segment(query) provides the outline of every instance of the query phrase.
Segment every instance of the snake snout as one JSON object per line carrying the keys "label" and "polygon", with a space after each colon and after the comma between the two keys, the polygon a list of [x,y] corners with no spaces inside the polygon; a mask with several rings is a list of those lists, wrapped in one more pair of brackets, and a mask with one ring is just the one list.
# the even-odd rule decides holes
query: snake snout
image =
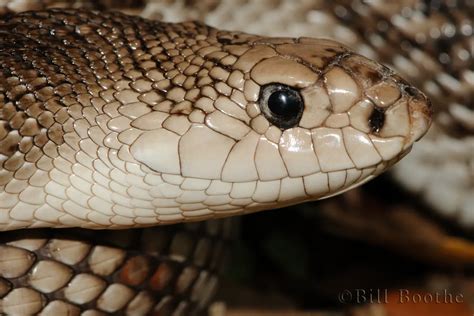
{"label": "snake snout", "polygon": [[396,75],[394,75],[382,83],[375,86],[368,90],[366,94],[370,100],[374,103],[374,107],[368,119],[370,127],[373,133],[385,138],[400,136],[404,137],[404,143],[403,150],[411,147],[414,142],[422,138],[429,128],[431,124],[432,116],[432,109],[430,100],[418,89],[410,85],[405,81]]}

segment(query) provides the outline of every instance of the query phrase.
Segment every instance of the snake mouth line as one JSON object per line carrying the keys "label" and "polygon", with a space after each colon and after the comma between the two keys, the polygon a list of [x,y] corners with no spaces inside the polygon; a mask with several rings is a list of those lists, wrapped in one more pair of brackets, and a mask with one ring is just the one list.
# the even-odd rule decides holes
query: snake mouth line
{"label": "snake mouth line", "polygon": [[[398,162],[410,152],[412,148],[412,145],[401,152],[400,154],[393,158],[387,161],[378,164],[372,167],[374,168],[374,172],[374,173],[368,176],[364,179],[358,182],[357,181],[353,184],[347,187],[337,190],[332,194],[320,198],[317,200],[322,200],[330,198],[338,195],[348,191],[364,184],[368,182],[378,176],[379,174],[388,169]],[[375,170],[377,170],[377,167],[381,165],[381,164],[385,164],[385,167],[379,172],[375,173]]]}
{"label": "snake mouth line", "polygon": [[[302,197],[291,200],[278,202],[274,202],[264,203],[260,205],[254,205],[244,208],[242,212],[237,215],[244,215],[254,213],[271,208],[276,209],[287,207],[298,204],[304,202],[312,202],[327,199],[339,195],[364,184],[372,180],[387,169],[391,167],[398,162],[410,152],[413,146],[410,146],[395,157],[389,160],[382,162],[371,167],[365,169],[373,169],[374,171],[364,179],[356,181],[352,184],[346,187],[336,190],[332,194],[321,196],[315,196],[314,198]],[[215,213],[214,216],[215,218],[219,218],[227,216],[230,213],[224,212],[222,213]],[[385,166],[378,171],[377,168],[383,164]]]}

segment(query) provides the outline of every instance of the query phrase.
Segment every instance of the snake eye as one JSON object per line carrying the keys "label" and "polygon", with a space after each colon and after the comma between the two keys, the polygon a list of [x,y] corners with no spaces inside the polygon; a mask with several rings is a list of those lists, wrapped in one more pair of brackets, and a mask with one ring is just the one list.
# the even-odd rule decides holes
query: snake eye
{"label": "snake eye", "polygon": [[287,129],[296,126],[301,118],[304,108],[303,100],[298,90],[282,84],[270,84],[262,87],[260,93],[259,102],[261,110],[269,122],[282,129]]}

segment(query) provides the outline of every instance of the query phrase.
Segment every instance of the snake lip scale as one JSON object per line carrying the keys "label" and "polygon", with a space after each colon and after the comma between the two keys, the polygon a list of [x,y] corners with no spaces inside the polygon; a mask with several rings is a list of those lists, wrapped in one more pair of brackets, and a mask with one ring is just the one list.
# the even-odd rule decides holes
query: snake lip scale
{"label": "snake lip scale", "polygon": [[197,22],[166,23],[129,16],[115,12],[99,13],[90,10],[48,10],[7,15],[0,23],[0,230],[46,227],[79,227],[95,229],[139,227],[207,219],[246,213],[332,196],[369,180],[399,160],[428,129],[431,119],[430,103],[424,95],[384,66],[352,52],[341,44],[329,40],[306,38],[271,38],[237,32],[221,31]]}

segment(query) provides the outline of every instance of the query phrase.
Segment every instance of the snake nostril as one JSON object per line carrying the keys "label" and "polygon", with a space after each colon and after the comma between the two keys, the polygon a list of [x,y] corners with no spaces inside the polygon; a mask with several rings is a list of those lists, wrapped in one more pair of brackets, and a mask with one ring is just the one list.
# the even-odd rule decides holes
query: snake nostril
{"label": "snake nostril", "polygon": [[385,120],[385,114],[382,108],[376,107],[375,106],[369,118],[369,128],[370,126],[372,132],[374,133],[378,133],[380,131],[384,124]]}
{"label": "snake nostril", "polygon": [[403,90],[410,96],[414,98],[424,99],[425,98],[421,91],[414,87],[410,86],[405,86]]}

